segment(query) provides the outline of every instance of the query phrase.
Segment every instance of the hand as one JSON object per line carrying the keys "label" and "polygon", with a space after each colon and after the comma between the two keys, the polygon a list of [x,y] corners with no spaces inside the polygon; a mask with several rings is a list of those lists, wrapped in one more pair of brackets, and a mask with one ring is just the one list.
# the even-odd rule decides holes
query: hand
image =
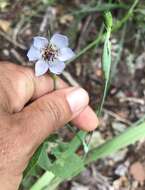
{"label": "hand", "polygon": [[89,100],[87,92],[81,88],[77,87],[69,87],[60,79],[58,79],[57,84],[58,90],[53,91],[53,81],[50,76],[46,75],[39,77],[35,77],[32,69],[5,62],[1,62],[0,65],[0,185],[5,190],[14,190],[18,189],[22,176],[22,174],[34,152],[37,148],[44,140],[51,133],[58,128],[64,126],[67,122],[71,121],[80,128],[88,131],[93,130],[97,127],[98,121],[95,114],[88,105]]}

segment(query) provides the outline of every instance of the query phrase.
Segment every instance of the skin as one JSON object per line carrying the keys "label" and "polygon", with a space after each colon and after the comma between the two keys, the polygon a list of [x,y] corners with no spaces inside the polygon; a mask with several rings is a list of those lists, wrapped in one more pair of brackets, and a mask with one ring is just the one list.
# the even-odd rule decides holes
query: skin
{"label": "skin", "polygon": [[[59,128],[64,126],[67,122],[71,121],[78,127],[84,130],[89,131],[93,130],[97,127],[98,123],[96,115],[88,105],[89,99],[87,92],[78,87],[70,87],[60,79],[57,80],[57,84],[58,90],[53,91],[53,82],[51,77],[47,74],[40,77],[36,77],[32,68],[25,67],[6,62],[0,62],[0,132],[0,184],[4,190],[15,190],[19,187],[22,177],[23,172],[32,156],[35,151],[48,135]],[[75,103],[73,95],[77,90],[82,94],[83,102],[81,106],[77,104],[81,108],[75,112],[76,106],[71,107],[68,102]]]}

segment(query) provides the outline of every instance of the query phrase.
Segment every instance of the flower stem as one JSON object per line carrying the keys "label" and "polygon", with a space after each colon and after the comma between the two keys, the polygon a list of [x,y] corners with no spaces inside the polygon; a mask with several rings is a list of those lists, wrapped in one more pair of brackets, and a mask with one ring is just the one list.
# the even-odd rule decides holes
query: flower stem
{"label": "flower stem", "polygon": [[54,90],[57,90],[57,75],[55,74],[51,74],[51,76],[53,80]]}

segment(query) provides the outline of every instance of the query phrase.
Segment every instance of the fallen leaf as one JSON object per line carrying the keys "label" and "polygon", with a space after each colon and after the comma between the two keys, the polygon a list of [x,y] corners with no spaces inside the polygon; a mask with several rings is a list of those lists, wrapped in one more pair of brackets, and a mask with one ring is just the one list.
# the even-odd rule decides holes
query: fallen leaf
{"label": "fallen leaf", "polygon": [[102,136],[100,132],[96,131],[95,130],[91,136],[90,138],[89,134],[86,138],[86,142],[90,141],[89,142],[90,149],[94,148],[104,143],[105,141]]}
{"label": "fallen leaf", "polygon": [[145,170],[143,166],[140,162],[136,162],[132,164],[130,168],[130,173],[133,177],[133,178],[142,184],[144,182],[145,178]]}
{"label": "fallen leaf", "polygon": [[121,176],[121,177],[114,181],[113,182],[113,190],[124,190],[129,189],[127,187],[129,186],[127,177],[125,176]]}
{"label": "fallen leaf", "polygon": [[71,15],[67,14],[65,16],[64,14],[61,18],[60,16],[60,23],[62,24],[66,24],[71,23],[74,19],[75,18]]}
{"label": "fallen leaf", "polygon": [[0,27],[4,32],[8,32],[10,28],[10,24],[12,24],[8,21],[4,20],[0,20]]}
{"label": "fallen leaf", "polygon": [[97,77],[102,77],[103,74],[101,69],[97,68],[95,73]]}
{"label": "fallen leaf", "polygon": [[1,0],[0,3],[0,8],[2,11],[10,4],[4,0]]}

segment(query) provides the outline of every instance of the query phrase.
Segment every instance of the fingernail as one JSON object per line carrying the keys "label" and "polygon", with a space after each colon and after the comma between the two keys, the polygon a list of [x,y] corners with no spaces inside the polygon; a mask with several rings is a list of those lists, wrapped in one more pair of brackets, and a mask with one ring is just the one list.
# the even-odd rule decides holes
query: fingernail
{"label": "fingernail", "polygon": [[69,93],[67,96],[67,100],[71,110],[73,114],[73,116],[74,116],[80,112],[88,105],[89,99],[88,94],[84,89],[80,88],[76,88],[70,92]]}

